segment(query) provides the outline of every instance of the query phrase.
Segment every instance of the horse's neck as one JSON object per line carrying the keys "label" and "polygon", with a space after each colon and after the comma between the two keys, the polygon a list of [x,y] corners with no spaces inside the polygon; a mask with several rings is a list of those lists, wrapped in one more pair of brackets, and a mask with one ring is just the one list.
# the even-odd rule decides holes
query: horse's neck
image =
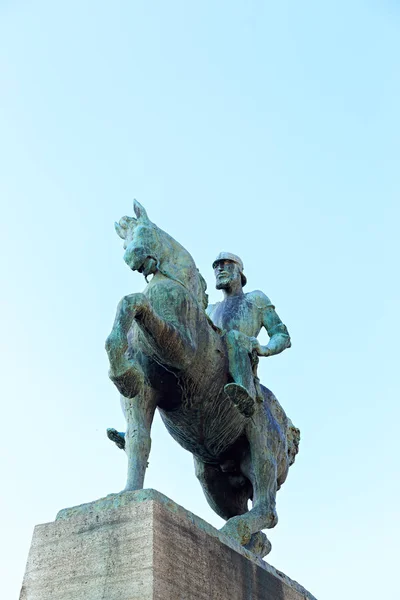
{"label": "horse's neck", "polygon": [[193,295],[197,298],[199,295],[199,279],[197,269],[193,259],[188,251],[180,244],[170,236],[164,233],[168,241],[168,249],[159,264],[159,271],[165,276],[176,281],[181,284]]}

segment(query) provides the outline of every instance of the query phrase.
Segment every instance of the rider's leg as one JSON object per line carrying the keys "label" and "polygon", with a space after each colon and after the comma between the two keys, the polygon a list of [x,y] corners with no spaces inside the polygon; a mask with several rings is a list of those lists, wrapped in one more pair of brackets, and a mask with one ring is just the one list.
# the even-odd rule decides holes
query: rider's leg
{"label": "rider's leg", "polygon": [[252,415],[254,411],[254,404],[256,393],[254,382],[254,377],[251,360],[251,349],[248,336],[247,336],[236,330],[231,330],[226,335],[226,340],[230,374],[234,382],[226,385],[224,389],[226,393],[238,407],[244,415],[248,417]]}

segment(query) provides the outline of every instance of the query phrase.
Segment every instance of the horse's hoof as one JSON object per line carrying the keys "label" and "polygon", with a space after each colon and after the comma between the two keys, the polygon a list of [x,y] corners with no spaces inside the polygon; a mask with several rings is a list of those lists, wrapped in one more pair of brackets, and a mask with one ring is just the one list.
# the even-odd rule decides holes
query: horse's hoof
{"label": "horse's hoof", "polygon": [[247,545],[251,539],[251,532],[249,527],[243,518],[239,516],[237,517],[233,517],[227,521],[227,523],[222,527],[220,531],[224,534],[232,538],[236,541],[243,546]]}
{"label": "horse's hoof", "polygon": [[124,450],[125,448],[125,434],[121,432],[118,432],[116,429],[112,428],[108,428],[107,431],[107,437],[117,445],[117,447]]}
{"label": "horse's hoof", "polygon": [[224,390],[226,394],[230,399],[234,403],[238,409],[246,418],[250,418],[254,413],[254,399],[250,395],[246,389],[242,386],[236,383],[230,383],[224,386]]}
{"label": "horse's hoof", "polygon": [[260,531],[260,532],[253,534],[249,543],[245,545],[245,548],[257,556],[261,558],[269,554],[272,548],[271,542],[269,541],[267,537],[264,533]]}

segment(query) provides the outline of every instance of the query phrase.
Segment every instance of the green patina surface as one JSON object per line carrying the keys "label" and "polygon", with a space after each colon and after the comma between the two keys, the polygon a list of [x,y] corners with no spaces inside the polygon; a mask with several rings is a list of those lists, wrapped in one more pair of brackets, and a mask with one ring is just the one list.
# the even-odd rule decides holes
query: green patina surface
{"label": "green patina surface", "polygon": [[[124,241],[124,259],[129,268],[144,274],[147,284],[144,292],[127,295],[119,303],[113,328],[106,342],[110,365],[110,377],[121,394],[121,403],[127,422],[126,434],[109,429],[109,437],[125,450],[128,460],[127,492],[142,489],[151,446],[150,433],[154,412],[157,407],[169,432],[178,443],[193,454],[196,473],[208,502],[215,512],[225,520],[224,533],[259,556],[267,555],[272,545],[260,530],[276,526],[276,492],[283,483],[298,451],[299,433],[288,418],[273,393],[261,384],[257,376],[258,358],[280,353],[290,346],[290,336],[268,297],[261,290],[244,294],[243,287],[247,283],[241,259],[232,253],[220,252],[213,265],[217,288],[223,292],[222,302],[208,306],[205,281],[187,250],[150,220],[144,208],[135,201],[134,208],[136,217],[123,217],[116,226],[117,233]],[[270,338],[268,344],[263,347],[256,338],[264,326]]]}

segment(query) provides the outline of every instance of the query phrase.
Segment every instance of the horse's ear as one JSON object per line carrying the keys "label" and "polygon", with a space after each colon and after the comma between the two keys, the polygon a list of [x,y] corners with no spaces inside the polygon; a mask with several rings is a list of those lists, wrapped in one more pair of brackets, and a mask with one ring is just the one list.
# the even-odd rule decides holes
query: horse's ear
{"label": "horse's ear", "polygon": [[143,223],[150,223],[150,219],[149,219],[145,209],[144,208],[137,200],[134,200],[133,207],[134,207],[134,211],[138,219],[139,220]]}
{"label": "horse's ear", "polygon": [[126,237],[126,229],[122,228],[119,223],[115,222],[114,225],[116,232],[120,238],[125,239]]}
{"label": "horse's ear", "polygon": [[128,229],[128,228],[133,226],[133,227],[137,225],[137,221],[134,217],[126,216],[125,216],[120,219],[119,224],[123,229]]}
{"label": "horse's ear", "polygon": [[135,218],[127,216],[125,216],[120,219],[119,223],[114,222],[115,229],[117,233],[122,239],[126,239],[127,230],[132,227],[133,227],[137,224],[137,220]]}

